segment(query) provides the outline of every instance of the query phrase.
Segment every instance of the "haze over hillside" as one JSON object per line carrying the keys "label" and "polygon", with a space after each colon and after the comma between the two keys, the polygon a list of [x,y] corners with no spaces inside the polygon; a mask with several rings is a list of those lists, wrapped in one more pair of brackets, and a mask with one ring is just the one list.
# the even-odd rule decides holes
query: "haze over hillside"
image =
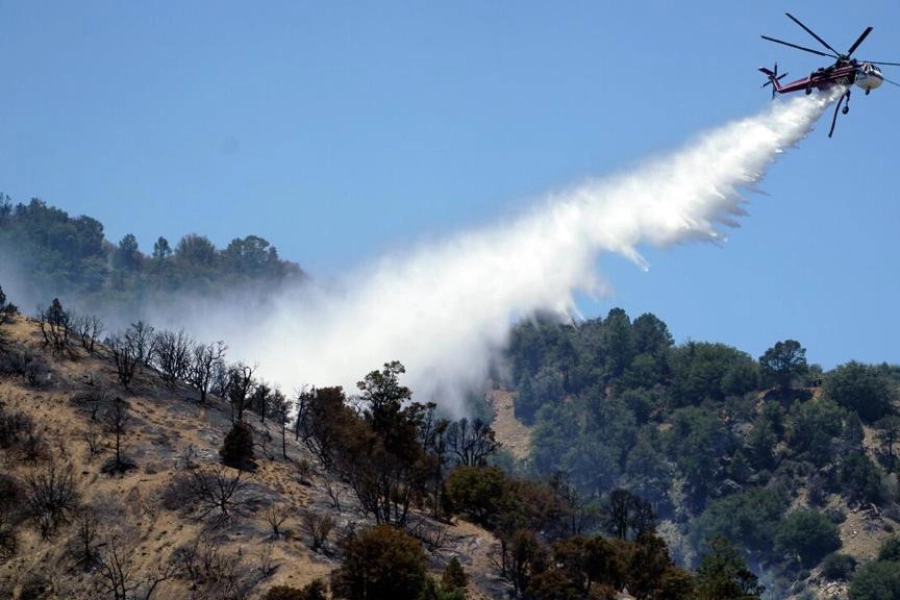
{"label": "haze over hillside", "polygon": [[[629,173],[585,183],[549,197],[545,204],[512,222],[466,232],[418,248],[404,256],[385,256],[366,265],[331,287],[286,285],[288,275],[300,275],[299,269],[278,259],[276,250],[261,238],[250,236],[219,252],[202,236],[185,236],[173,251],[162,237],[155,244],[153,257],[140,256],[133,236],[125,236],[114,251],[101,249],[102,225],[84,216],[74,221],[74,229],[87,229],[90,245],[80,250],[82,263],[100,261],[82,282],[64,282],[72,289],[95,294],[94,280],[103,277],[103,257],[111,256],[114,269],[105,294],[131,289],[140,311],[158,323],[185,327],[203,339],[227,339],[239,357],[258,361],[265,375],[289,390],[308,384],[340,384],[351,388],[360,373],[388,359],[400,359],[411,370],[410,384],[420,398],[437,400],[459,415],[466,392],[482,386],[494,356],[504,345],[512,322],[545,310],[566,318],[574,313],[574,293],[602,294],[605,286],[594,270],[598,254],[616,252],[646,268],[637,248],[641,244],[668,245],[686,240],[723,240],[720,224],[732,225],[741,212],[741,188],[759,181],[771,160],[805,136],[830,99],[816,95],[774,105],[759,115],[732,123],[701,136],[683,149]],[[153,295],[152,288],[188,291],[189,301]],[[129,279],[146,268],[150,278],[150,294]],[[32,212],[54,210],[32,204]],[[216,264],[232,270],[217,275]],[[267,301],[264,310],[256,310],[259,299]]]}

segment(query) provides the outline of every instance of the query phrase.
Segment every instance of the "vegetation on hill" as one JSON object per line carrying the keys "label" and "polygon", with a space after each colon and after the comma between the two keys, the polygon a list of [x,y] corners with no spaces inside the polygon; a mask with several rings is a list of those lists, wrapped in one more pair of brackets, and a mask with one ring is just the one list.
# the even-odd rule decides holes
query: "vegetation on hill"
{"label": "vegetation on hill", "polygon": [[240,291],[271,289],[288,282],[301,280],[306,276],[297,264],[279,258],[276,248],[263,238],[253,235],[234,239],[223,249],[218,249],[207,237],[197,234],[184,235],[174,246],[163,236],[155,240],[151,254],[142,253],[134,235],[128,234],[116,243],[105,240],[103,224],[89,216],[70,217],[68,213],[37,199],[15,205],[7,195],[0,194],[0,249],[7,267],[12,262],[21,275],[23,294],[31,298],[55,297],[69,298],[81,307],[102,305],[126,314],[135,314],[149,302],[175,294],[218,295]]}
{"label": "vegetation on hill", "polygon": [[847,510],[870,510],[897,517],[896,448],[900,427],[897,416],[900,367],[849,362],[826,372],[806,362],[806,350],[795,340],[778,341],[758,359],[725,344],[692,341],[676,346],[664,322],[650,313],[632,320],[622,309],[612,309],[606,317],[567,325],[550,318],[538,318],[515,327],[508,352],[511,368],[508,386],[517,391],[517,416],[532,426],[530,475],[544,478],[563,474],[587,502],[608,503],[609,491],[620,487],[648,501],[657,516],[676,525],[668,542],[684,550],[683,558],[693,565],[707,540],[720,535],[742,549],[753,568],[766,572],[766,583],[780,595],[796,591],[824,557],[842,546],[837,525]]}
{"label": "vegetation on hill", "polygon": [[[416,403],[400,380],[405,368],[395,361],[365,376],[351,398],[340,388],[307,389],[290,399],[254,376],[247,365],[229,364],[220,353],[205,395],[191,378],[205,344],[140,323],[115,336],[116,349],[73,329],[61,301],[51,303],[57,333],[49,336],[47,322],[29,323],[15,317],[0,332],[0,455],[6,468],[0,486],[0,590],[9,597],[66,597],[82,594],[117,600],[158,597],[221,598],[269,597],[334,598],[462,599],[476,594],[491,575],[462,565],[472,558],[457,550],[447,559],[447,529],[454,520],[467,517],[497,541],[485,549],[495,588],[522,599],[614,598],[623,588],[639,599],[717,598],[721,590],[741,589],[756,598],[761,588],[731,544],[723,539],[703,552],[703,567],[695,572],[675,565],[649,503],[622,489],[611,494],[609,506],[595,516],[566,479],[534,480],[517,476],[489,464],[499,448],[490,426],[479,420],[441,418],[434,404]],[[198,409],[218,414],[218,453],[168,439],[188,423],[172,423],[167,430],[150,416],[155,409],[163,415]],[[291,549],[301,539],[308,553],[332,562],[328,577],[309,578],[301,587],[277,584],[274,551],[283,542],[279,563],[289,570]],[[309,492],[286,482],[299,471],[301,485],[316,487],[329,512],[316,508]],[[258,566],[247,565],[236,538],[262,549]],[[160,473],[160,455],[176,456],[173,471]],[[336,515],[355,515],[335,537]],[[59,569],[50,574],[37,569],[50,555]],[[299,522],[309,537],[285,536]],[[170,542],[164,527],[187,532]],[[131,488],[124,502],[109,491]],[[444,572],[433,574],[435,559]]]}
{"label": "vegetation on hill", "polygon": [[[637,599],[809,598],[844,593],[854,600],[895,597],[899,578],[897,468],[900,367],[849,362],[827,372],[808,362],[801,342],[782,339],[756,358],[726,344],[694,341],[676,345],[664,321],[649,313],[633,319],[622,309],[572,325],[541,315],[512,328],[504,387],[515,394],[515,415],[531,429],[531,448],[525,461],[503,452],[488,418],[449,420],[434,403],[419,403],[401,382],[404,366],[392,361],[362,377],[357,390],[328,387],[304,389],[290,398],[244,363],[229,363],[225,342],[198,342],[183,331],[158,330],[143,320],[109,333],[100,315],[69,311],[65,294],[137,307],[161,294],[181,292],[216,294],[254,286],[262,290],[304,277],[260,237],[237,239],[220,251],[201,235],[187,235],[173,248],[160,237],[151,256],[141,254],[133,235],[109,244],[98,221],[66,214],[37,200],[15,206],[6,196],[0,199],[0,244],[32,282],[29,293],[53,292],[30,321],[0,292],[0,596],[60,598],[87,594],[100,598],[395,598],[455,600],[483,595],[538,600],[614,599],[625,590]],[[59,568],[49,576],[39,568],[49,562]],[[260,555],[251,565],[247,549]]]}

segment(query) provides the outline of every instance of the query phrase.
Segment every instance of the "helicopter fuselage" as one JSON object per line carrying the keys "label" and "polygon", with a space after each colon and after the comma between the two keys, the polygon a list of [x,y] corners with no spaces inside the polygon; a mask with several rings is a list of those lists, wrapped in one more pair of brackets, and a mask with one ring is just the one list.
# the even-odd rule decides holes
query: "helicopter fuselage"
{"label": "helicopter fuselage", "polygon": [[780,85],[776,87],[776,92],[782,94],[803,91],[810,94],[813,89],[824,90],[830,89],[836,85],[842,85],[846,86],[855,85],[869,93],[873,89],[877,88],[883,84],[883,77],[880,71],[876,66],[869,63],[838,65],[819,69],[813,72],[807,77],[785,84]]}

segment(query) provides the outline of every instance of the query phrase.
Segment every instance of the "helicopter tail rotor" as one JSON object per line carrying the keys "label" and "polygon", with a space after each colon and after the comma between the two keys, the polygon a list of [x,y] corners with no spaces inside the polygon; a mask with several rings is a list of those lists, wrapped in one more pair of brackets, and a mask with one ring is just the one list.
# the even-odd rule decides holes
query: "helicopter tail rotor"
{"label": "helicopter tail rotor", "polygon": [[759,71],[767,75],[768,81],[760,87],[764,88],[772,84],[772,98],[775,98],[776,93],[780,91],[781,87],[779,81],[789,74],[786,72],[780,75],[778,73],[778,67],[776,62],[772,70],[764,67],[759,68]]}

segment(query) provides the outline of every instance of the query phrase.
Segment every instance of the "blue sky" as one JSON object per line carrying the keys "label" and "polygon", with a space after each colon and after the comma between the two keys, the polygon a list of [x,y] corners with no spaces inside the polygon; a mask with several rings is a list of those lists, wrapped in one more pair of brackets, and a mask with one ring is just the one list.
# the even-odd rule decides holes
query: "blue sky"
{"label": "blue sky", "polygon": [[[847,48],[868,24],[875,27],[856,57],[900,63],[900,6],[895,2],[819,2],[571,2],[337,3],[270,2],[256,7],[244,2],[1,2],[0,189],[22,203],[36,196],[75,215],[88,214],[103,222],[110,241],[133,232],[146,253],[161,234],[173,244],[187,232],[207,234],[220,248],[233,238],[260,234],[317,278],[327,279],[394,252],[473,227],[512,220],[547,193],[595,176],[617,173],[678,147],[704,131],[762,110],[770,100],[757,67],[774,63],[799,78],[827,60],[763,41],[760,33],[813,47],[817,43],[783,15],[788,9],[839,50]],[[826,139],[828,114],[811,135],[776,164],[761,186],[769,196],[751,195],[750,214],[724,245],[688,244],[666,249],[642,248],[652,267],[645,273],[615,254],[601,257],[597,268],[615,288],[612,297],[581,302],[588,317],[622,305],[633,317],[650,310],[668,323],[676,339],[723,341],[757,355],[780,339],[795,338],[807,347],[809,360],[830,367],[850,359],[898,363],[900,215],[894,172],[900,133],[900,89],[886,85],[867,97],[857,91],[832,140]],[[887,68],[885,74],[900,81],[900,68]]]}

